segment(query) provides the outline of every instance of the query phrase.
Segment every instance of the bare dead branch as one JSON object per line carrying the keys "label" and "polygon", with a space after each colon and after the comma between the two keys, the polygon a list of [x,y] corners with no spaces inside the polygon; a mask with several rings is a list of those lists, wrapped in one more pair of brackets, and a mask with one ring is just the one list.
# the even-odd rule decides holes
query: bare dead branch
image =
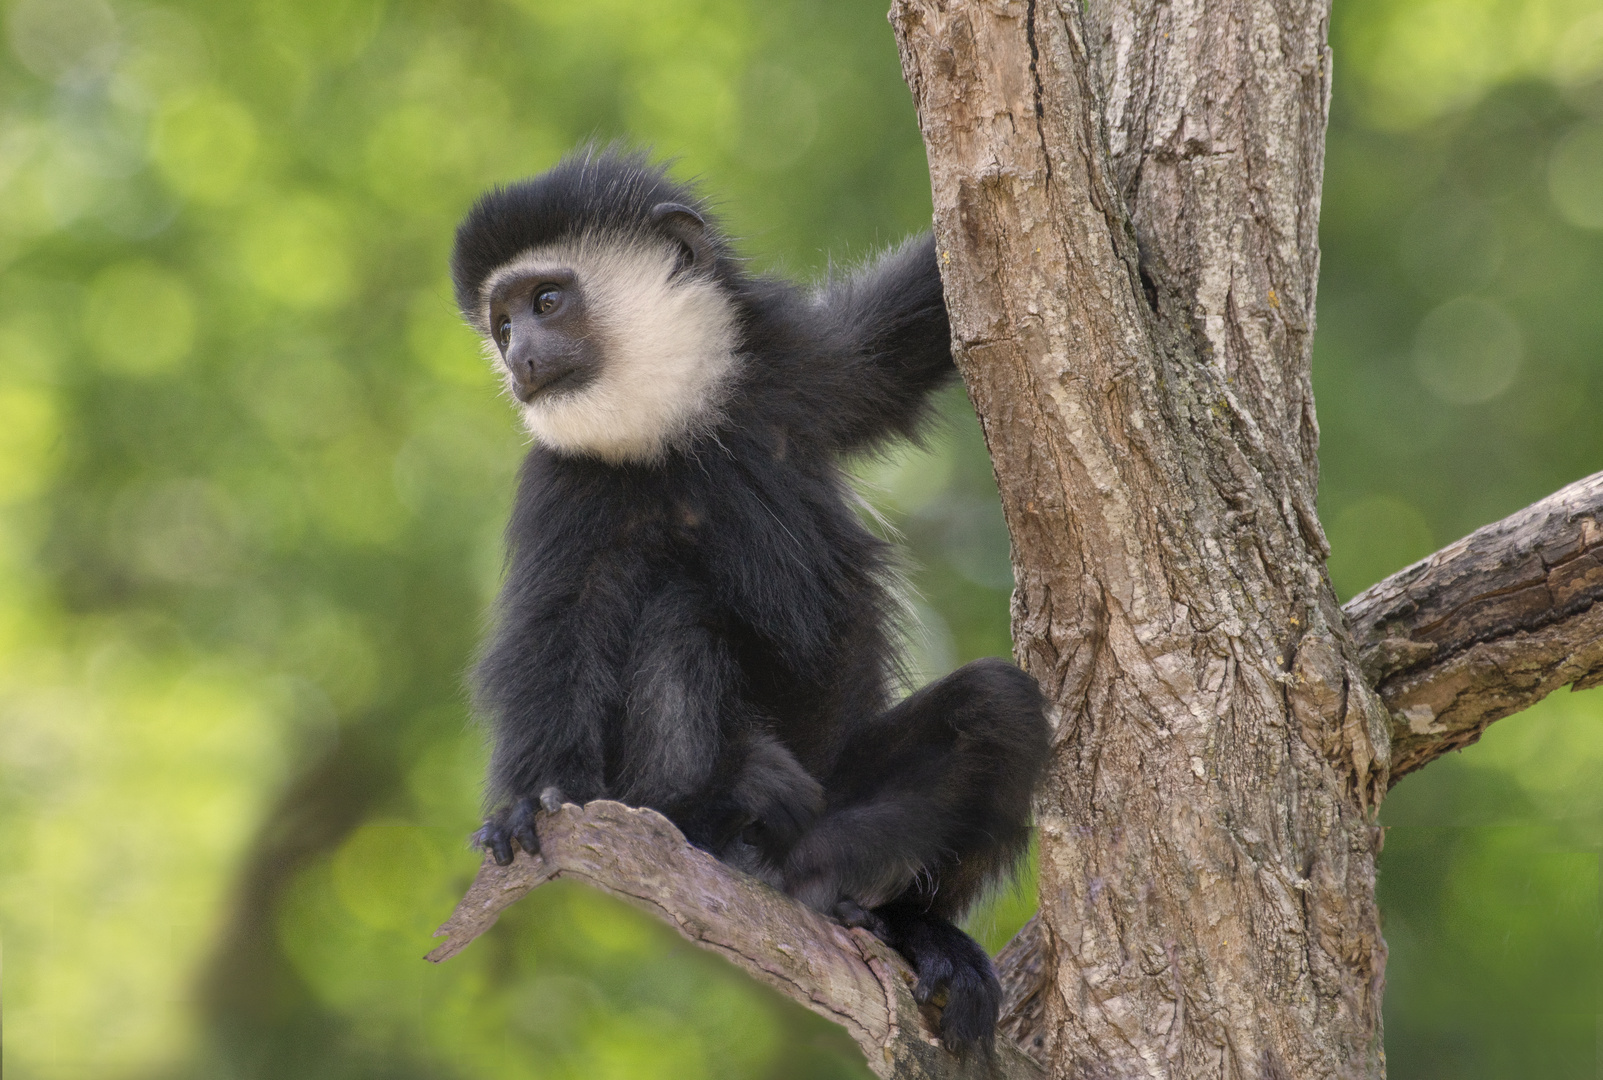
{"label": "bare dead branch", "polygon": [[500,868],[487,858],[467,894],[436,935],[447,939],[426,957],[437,963],[455,955],[494,924],[502,910],[534,888],[556,878],[572,878],[623,899],[669,923],[693,943],[721,955],[751,975],[847,1029],[878,1076],[912,1080],[1040,1080],[1040,1068],[1004,1038],[999,1038],[993,1060],[975,1052],[961,1057],[943,1050],[936,1041],[933,1009],[923,1013],[909,991],[915,977],[898,955],[865,931],[847,929],[688,844],[676,827],[659,813],[608,801],[596,801],[540,816],[538,824],[542,855],[534,858],[520,851],[510,866]]}
{"label": "bare dead branch", "polygon": [[1603,683],[1603,518],[1603,475],[1600,471],[1502,520],[1487,526],[1380,582],[1344,605],[1366,675],[1393,716],[1391,779],[1418,768],[1444,753],[1475,742],[1490,723],[1524,709],[1565,684],[1579,690]]}

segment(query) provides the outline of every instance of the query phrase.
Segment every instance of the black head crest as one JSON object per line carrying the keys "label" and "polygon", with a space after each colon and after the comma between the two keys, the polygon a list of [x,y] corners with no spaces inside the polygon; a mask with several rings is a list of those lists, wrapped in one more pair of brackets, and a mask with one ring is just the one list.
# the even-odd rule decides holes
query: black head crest
{"label": "black head crest", "polygon": [[489,274],[530,249],[598,233],[617,235],[620,239],[661,237],[684,246],[689,261],[699,267],[714,264],[728,255],[727,246],[712,223],[705,202],[691,185],[669,179],[666,165],[652,162],[647,152],[616,147],[575,150],[547,172],[487,192],[475,204],[458,227],[451,265],[457,303],[470,319],[479,302],[479,288]]}

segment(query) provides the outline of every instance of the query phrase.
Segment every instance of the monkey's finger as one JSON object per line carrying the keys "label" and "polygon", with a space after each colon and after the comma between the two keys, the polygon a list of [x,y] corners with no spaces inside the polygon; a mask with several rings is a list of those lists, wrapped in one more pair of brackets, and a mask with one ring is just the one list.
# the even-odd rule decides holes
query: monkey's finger
{"label": "monkey's finger", "polygon": [[543,789],[540,794],[540,804],[549,814],[558,812],[567,800],[561,790],[554,784]]}
{"label": "monkey's finger", "polygon": [[484,821],[484,828],[473,834],[473,841],[490,854],[496,865],[503,867],[511,862],[511,837],[504,828]]}
{"label": "monkey's finger", "polygon": [[535,810],[532,803],[526,799],[522,799],[513,808],[507,824],[512,836],[525,851],[532,855],[538,854],[540,849],[538,836],[534,828]]}

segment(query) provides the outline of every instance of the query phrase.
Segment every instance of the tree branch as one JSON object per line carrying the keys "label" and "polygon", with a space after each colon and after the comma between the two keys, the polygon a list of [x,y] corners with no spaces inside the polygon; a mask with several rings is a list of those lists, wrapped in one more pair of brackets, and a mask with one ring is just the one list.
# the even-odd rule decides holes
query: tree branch
{"label": "tree branch", "polygon": [[1475,742],[1490,723],[1524,709],[1565,684],[1579,690],[1603,683],[1603,520],[1603,476],[1603,471],[1573,484],[1503,520],[1487,526],[1390,577],[1350,600],[1345,607],[1365,675],[1379,692],[1393,718],[1391,781],[1447,752]]}
{"label": "tree branch", "polygon": [[942,1049],[935,1038],[934,1009],[921,1010],[910,993],[914,974],[895,952],[865,931],[847,929],[688,844],[673,824],[655,811],[598,800],[538,817],[542,855],[534,858],[520,851],[507,868],[486,859],[469,891],[436,935],[447,939],[426,957],[437,963],[455,955],[494,924],[502,910],[533,889],[557,877],[575,879],[619,897],[673,925],[688,941],[721,955],[759,980],[847,1029],[878,1076],[912,1080],[1041,1080],[1042,1071],[1004,1037],[998,1039],[993,1059],[975,1052],[960,1057]]}

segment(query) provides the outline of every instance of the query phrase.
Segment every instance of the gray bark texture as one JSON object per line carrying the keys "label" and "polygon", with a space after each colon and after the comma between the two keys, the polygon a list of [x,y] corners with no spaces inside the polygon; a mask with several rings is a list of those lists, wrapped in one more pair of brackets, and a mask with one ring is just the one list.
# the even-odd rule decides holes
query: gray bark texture
{"label": "gray bark texture", "polygon": [[[1409,566],[1350,600],[1343,608],[1359,650],[1363,672],[1380,694],[1392,718],[1392,781],[1449,751],[1474,742],[1492,721],[1517,713],[1564,685],[1580,691],[1603,683],[1603,475],[1598,472]],[[1045,926],[1033,917],[995,959],[1005,992],[1002,1028],[1029,1056],[1047,1065],[1045,1000],[1054,976]]]}
{"label": "gray bark texture", "polygon": [[1323,571],[1328,548],[1315,511],[1317,430],[1310,382],[1320,190],[1332,70],[1324,0],[897,0],[890,13],[930,158],[936,230],[956,357],[985,432],[1013,545],[1015,654],[1053,702],[1053,757],[1037,801],[1041,911],[996,960],[1007,999],[996,1055],[956,1058],[934,1044],[932,1015],[912,1002],[907,965],[866,932],[847,930],[696,850],[659,814],[601,801],[539,817],[542,856],[484,865],[429,959],[444,960],[486,930],[508,903],[553,877],[570,876],[627,899],[851,1032],[878,1076],[905,1078],[1382,1078],[1381,1000],[1385,955],[1374,894],[1378,804],[1392,782],[1557,688],[1603,683],[1603,473],[1580,482],[1390,577],[1341,608]]}

